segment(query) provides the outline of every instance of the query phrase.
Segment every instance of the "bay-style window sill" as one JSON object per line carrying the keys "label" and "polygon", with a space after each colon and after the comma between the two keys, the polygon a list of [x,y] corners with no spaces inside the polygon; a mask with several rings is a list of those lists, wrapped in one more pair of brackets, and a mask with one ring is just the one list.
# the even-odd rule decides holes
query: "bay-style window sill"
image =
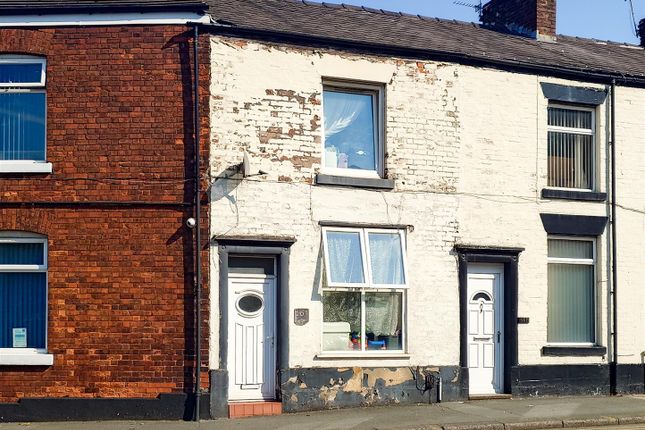
{"label": "bay-style window sill", "polygon": [[368,352],[364,353],[354,352],[326,352],[315,355],[315,359],[320,360],[354,359],[400,359],[404,360],[410,358],[410,354],[399,352],[374,352],[372,353]]}
{"label": "bay-style window sill", "polygon": [[544,346],[542,349],[542,356],[551,356],[560,357],[575,356],[579,357],[584,356],[603,356],[607,354],[607,348],[603,346],[561,346]]}
{"label": "bay-style window sill", "polygon": [[39,173],[48,174],[53,172],[52,163],[47,162],[31,161],[25,161],[19,160],[17,161],[0,161],[0,174],[5,173]]}
{"label": "bay-style window sill", "polygon": [[391,190],[394,188],[394,180],[390,179],[376,178],[369,177],[347,176],[333,175],[320,173],[316,175],[316,184],[321,185],[330,185],[351,187],[364,188],[384,189]]}
{"label": "bay-style window sill", "polygon": [[0,366],[49,366],[53,365],[53,354],[49,354],[42,350],[30,348],[4,348],[0,350]]}

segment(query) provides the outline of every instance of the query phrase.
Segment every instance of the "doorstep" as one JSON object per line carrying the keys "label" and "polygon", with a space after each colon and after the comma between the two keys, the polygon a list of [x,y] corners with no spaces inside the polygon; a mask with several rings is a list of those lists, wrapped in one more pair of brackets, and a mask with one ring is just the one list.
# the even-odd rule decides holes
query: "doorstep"
{"label": "doorstep", "polygon": [[510,399],[512,398],[511,394],[497,393],[499,394],[489,394],[475,395],[471,395],[469,396],[469,400],[487,400],[506,399]]}
{"label": "doorstep", "polygon": [[282,412],[282,403],[277,401],[258,401],[254,402],[228,402],[228,410],[229,418],[240,418],[258,416],[263,416],[280,415]]}

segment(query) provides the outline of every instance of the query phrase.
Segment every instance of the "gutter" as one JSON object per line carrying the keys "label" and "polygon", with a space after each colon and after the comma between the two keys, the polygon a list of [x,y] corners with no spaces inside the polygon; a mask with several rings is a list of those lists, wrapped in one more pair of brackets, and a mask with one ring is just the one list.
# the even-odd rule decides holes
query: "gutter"
{"label": "gutter", "polygon": [[164,5],[163,3],[146,5],[111,5],[100,4],[80,6],[72,6],[61,4],[58,6],[50,6],[38,7],[30,6],[28,10],[24,7],[0,7],[0,15],[4,16],[11,15],[15,16],[26,15],[73,14],[80,13],[84,14],[101,13],[138,13],[161,12],[196,12],[203,13],[208,9],[206,4],[197,0],[196,2],[177,2]]}
{"label": "gutter", "polygon": [[204,30],[220,35],[281,42],[300,45],[343,49],[355,51],[362,51],[382,56],[396,56],[419,59],[428,59],[474,65],[494,67],[535,74],[551,75],[566,78],[607,84],[613,81],[626,86],[645,87],[645,76],[628,76],[617,73],[612,73],[537,64],[521,61],[484,58],[462,53],[452,53],[443,51],[411,48],[384,44],[356,41],[351,41],[320,36],[310,36],[294,33],[238,27],[215,23],[217,24],[200,24]]}

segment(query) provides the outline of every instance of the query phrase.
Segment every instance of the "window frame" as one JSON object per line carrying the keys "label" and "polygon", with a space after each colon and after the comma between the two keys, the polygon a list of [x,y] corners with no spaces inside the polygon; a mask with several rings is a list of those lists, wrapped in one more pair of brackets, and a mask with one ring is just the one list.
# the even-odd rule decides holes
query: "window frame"
{"label": "window frame", "polygon": [[[26,365],[51,365],[53,361],[53,355],[47,354],[48,342],[48,338],[49,308],[48,304],[49,292],[48,269],[48,239],[42,235],[18,232],[0,232],[0,244],[9,243],[38,243],[43,244],[43,264],[39,265],[25,264],[0,264],[0,273],[45,273],[45,307],[46,311],[45,320],[45,344],[43,348],[0,348],[0,365],[13,365],[17,364]],[[39,355],[41,358],[33,358],[34,355]]]}
{"label": "window frame", "polygon": [[52,173],[52,164],[47,161],[47,133],[48,111],[47,106],[48,102],[46,86],[47,72],[47,59],[43,57],[24,55],[0,54],[0,65],[7,64],[41,64],[41,72],[40,81],[36,82],[16,83],[4,83],[0,82],[0,94],[13,93],[17,94],[24,93],[39,93],[44,94],[45,111],[44,120],[44,139],[43,146],[44,160],[0,160],[0,174],[5,173]]}
{"label": "window frame", "polygon": [[24,55],[20,55],[0,54],[0,65],[5,64],[41,64],[41,76],[40,81],[36,82],[14,83],[4,83],[0,82],[0,89],[32,88],[46,88],[46,73],[47,59],[43,57]]}
{"label": "window frame", "polygon": [[[335,80],[333,79],[324,79],[322,85],[321,108],[322,115],[321,148],[321,173],[333,176],[343,176],[350,177],[379,179],[384,178],[385,172],[385,147],[384,143],[385,127],[385,89],[384,84],[363,82]],[[371,95],[373,104],[373,120],[376,170],[367,170],[347,168],[334,168],[325,166],[325,143],[326,139],[324,121],[324,92],[329,90],[335,92]]]}
{"label": "window frame", "polygon": [[[565,264],[593,266],[592,294],[594,306],[592,314],[594,320],[592,342],[549,342],[547,338],[546,346],[550,346],[561,347],[565,346],[576,347],[598,346],[598,291],[597,282],[598,276],[597,272],[598,268],[597,261],[597,238],[593,237],[583,236],[549,235],[547,238],[547,271],[549,264]],[[592,242],[592,248],[593,258],[591,259],[552,257],[548,256],[548,240],[560,240],[573,241]],[[548,330],[548,308],[547,310],[547,332]]]}
{"label": "window frame", "polygon": [[[322,227],[323,243],[323,259],[325,279],[323,283],[321,294],[321,301],[324,301],[324,293],[343,292],[361,293],[361,340],[365,334],[366,314],[366,293],[401,293],[401,348],[396,350],[369,350],[365,348],[365,343],[361,342],[361,350],[323,350],[324,324],[324,309],[320,327],[321,340],[320,345],[322,356],[337,356],[341,357],[362,356],[399,356],[407,354],[407,300],[408,290],[407,247],[405,230],[397,228],[343,227]],[[361,259],[364,269],[364,278],[366,282],[358,284],[340,283],[332,283],[330,270],[327,235],[330,232],[342,232],[359,233],[361,249]],[[369,233],[386,233],[390,234],[397,233],[400,238],[403,267],[404,284],[372,284],[372,276],[369,243]]]}
{"label": "window frame", "polygon": [[[547,110],[547,183],[545,188],[555,190],[572,191],[592,193],[597,190],[597,173],[598,169],[597,160],[598,156],[597,139],[596,107],[583,105],[561,103],[561,102],[548,103]],[[548,132],[564,133],[589,136],[592,136],[592,149],[591,154],[592,158],[591,163],[592,168],[590,182],[592,188],[577,188],[552,186],[548,184],[549,178],[549,149]],[[574,128],[549,125],[548,114],[550,108],[587,112],[591,112],[592,116],[591,121],[591,129],[586,129]]]}

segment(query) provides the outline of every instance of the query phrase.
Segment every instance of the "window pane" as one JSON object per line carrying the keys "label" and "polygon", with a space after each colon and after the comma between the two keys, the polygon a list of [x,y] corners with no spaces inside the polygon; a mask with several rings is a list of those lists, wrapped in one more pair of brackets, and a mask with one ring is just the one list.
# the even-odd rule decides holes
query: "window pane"
{"label": "window pane", "polygon": [[40,83],[43,65],[40,63],[34,63],[30,64],[28,63],[22,64],[18,63],[6,64],[0,63],[0,84],[15,83]]}
{"label": "window pane", "polygon": [[365,293],[366,331],[366,336],[368,341],[367,348],[373,350],[402,350],[402,293],[392,292],[394,293]]}
{"label": "window pane", "polygon": [[44,265],[44,243],[0,243],[0,265]]}
{"label": "window pane", "polygon": [[325,292],[323,295],[323,350],[327,351],[360,350],[361,326],[361,294],[358,292]]}
{"label": "window pane", "polygon": [[365,282],[362,258],[362,252],[360,240],[360,236],[358,232],[330,232],[327,232],[327,241],[329,261],[328,262],[331,279],[330,281],[334,283],[355,283],[359,284]]}
{"label": "window pane", "polygon": [[13,328],[25,328],[27,333],[27,348],[45,348],[46,328],[46,273],[0,273],[0,348],[13,348]]}
{"label": "window pane", "polygon": [[573,188],[592,189],[593,171],[593,136],[568,133],[554,132],[548,132],[548,185],[554,187]]}
{"label": "window pane", "polygon": [[398,233],[368,233],[369,241],[372,276],[373,283],[378,284],[405,284],[404,269],[402,250],[401,238]]}
{"label": "window pane", "polygon": [[592,120],[593,116],[591,111],[582,111],[558,108],[548,108],[548,125],[553,126],[584,129],[592,129]]}
{"label": "window pane", "polygon": [[0,93],[0,160],[30,160],[45,161],[45,93]]}
{"label": "window pane", "polygon": [[376,170],[377,141],[374,126],[375,99],[374,95],[366,94],[325,90],[323,96],[324,111],[325,147],[324,161],[325,167],[338,168],[347,168],[369,170]]}
{"label": "window pane", "polygon": [[588,265],[548,264],[548,332],[547,337],[549,342],[594,342],[594,295],[593,276],[594,266]]}
{"label": "window pane", "polygon": [[589,241],[569,240],[548,239],[548,257],[559,258],[586,259],[593,259],[593,242]]}
{"label": "window pane", "polygon": [[228,261],[228,270],[232,273],[262,275],[274,275],[274,258],[238,256],[229,256]]}

